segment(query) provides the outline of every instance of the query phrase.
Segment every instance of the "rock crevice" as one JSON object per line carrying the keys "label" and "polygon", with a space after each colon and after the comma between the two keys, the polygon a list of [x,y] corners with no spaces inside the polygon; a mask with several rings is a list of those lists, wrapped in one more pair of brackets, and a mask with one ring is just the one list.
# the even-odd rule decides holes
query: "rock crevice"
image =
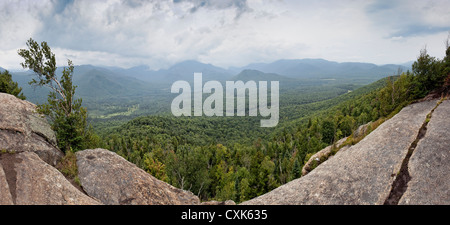
{"label": "rock crevice", "polygon": [[0,165],[3,165],[2,166],[6,181],[8,185],[9,192],[11,196],[11,199],[14,204],[16,203],[16,189],[17,173],[15,169],[15,164],[17,163],[21,163],[22,161],[21,159],[16,157],[17,156],[13,153],[0,153]]}
{"label": "rock crevice", "polygon": [[433,112],[432,116],[427,125],[427,131],[423,138],[419,140],[415,149],[408,163],[408,169],[411,179],[408,183],[408,187],[399,200],[398,204],[450,204],[450,140],[449,136],[450,132],[450,121],[448,116],[450,111],[450,101],[447,100],[442,102]]}
{"label": "rock crevice", "polygon": [[430,111],[422,125],[419,130],[415,140],[411,144],[405,157],[402,162],[401,168],[397,175],[395,175],[395,179],[393,183],[392,182],[392,187],[389,195],[386,199],[384,203],[386,205],[397,205],[401,198],[408,188],[408,184],[411,180],[411,176],[409,172],[409,162],[412,155],[417,146],[418,142],[424,137],[427,131],[427,126],[431,118],[434,111],[439,105],[442,102],[438,102],[436,106]]}

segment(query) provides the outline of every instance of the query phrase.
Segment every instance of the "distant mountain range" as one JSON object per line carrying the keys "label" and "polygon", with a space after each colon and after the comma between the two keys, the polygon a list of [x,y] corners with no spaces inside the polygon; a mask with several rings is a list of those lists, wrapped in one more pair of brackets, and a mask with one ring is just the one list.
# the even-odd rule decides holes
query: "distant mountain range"
{"label": "distant mountain range", "polygon": [[[287,88],[307,82],[325,81],[338,83],[342,82],[364,84],[368,84],[383,77],[396,74],[399,68],[404,72],[410,68],[404,65],[384,65],[380,66],[369,63],[355,63],[351,62],[341,63],[319,59],[300,59],[296,60],[279,60],[272,63],[257,63],[238,68],[237,67],[226,69],[192,60],[180,62],[167,69],[152,70],[146,66],[139,66],[126,69],[117,67],[104,67],[89,65],[74,66],[74,84],[78,86],[77,95],[88,101],[94,102],[100,99],[130,98],[142,96],[150,96],[170,94],[170,85],[177,80],[184,80],[193,82],[193,72],[203,72],[203,81],[212,80],[224,81],[229,80],[278,80],[283,87]],[[11,72],[13,79],[23,88],[23,92],[31,102],[42,102],[46,101],[48,89],[31,87],[28,83],[34,74],[30,71],[25,72]],[[63,68],[59,67],[56,73],[61,74]]]}
{"label": "distant mountain range", "polygon": [[403,65],[397,65],[391,64],[378,66],[370,63],[346,62],[341,63],[319,59],[296,59],[292,60],[279,60],[272,63],[262,63],[250,64],[241,68],[234,68],[238,70],[249,69],[257,70],[268,73],[274,73],[293,78],[317,78],[321,79],[328,78],[333,78],[337,79],[342,78],[352,78],[371,77],[377,79],[396,74],[399,68],[405,72],[410,68]]}
{"label": "distant mountain range", "polygon": [[226,69],[192,60],[185,61],[178,63],[167,69],[156,70],[152,70],[146,66],[138,66],[127,69],[117,68],[109,68],[120,74],[135,78],[144,81],[163,83],[172,83],[177,80],[183,80],[192,81],[194,72],[202,72],[204,80],[216,80],[223,81],[231,78],[246,70],[256,70],[265,73],[276,74],[291,78],[300,79],[369,79],[371,82],[387,76],[397,74],[398,70],[405,71],[410,70],[411,62],[400,65],[389,64],[385,65],[378,65],[370,63],[345,62],[341,63],[319,59],[302,59],[286,60],[282,59],[271,63],[256,63],[241,67],[233,67]]}
{"label": "distant mountain range", "polygon": [[172,83],[175,81],[180,80],[193,81],[193,72],[201,72],[203,75],[203,79],[208,80],[218,80],[223,81],[233,76],[234,74],[233,72],[210,64],[205,64],[197,61],[189,60],[178,63],[167,69],[154,70],[150,70],[147,66],[139,66],[126,69],[106,67],[112,69],[116,72],[120,74],[138,79],[144,81],[160,83]]}
{"label": "distant mountain range", "polygon": [[235,76],[232,77],[231,80],[238,80],[247,81],[252,80],[259,81],[257,80],[266,81],[279,81],[294,82],[298,80],[291,78],[274,73],[265,73],[258,70],[246,69],[241,72]]}
{"label": "distant mountain range", "polygon": [[[101,99],[124,97],[133,97],[150,95],[162,88],[156,84],[141,81],[130,76],[126,76],[106,68],[88,65],[82,65],[74,67],[73,83],[77,86],[76,95],[83,98],[84,100],[93,101]],[[24,72],[11,72],[14,81],[16,81],[23,90],[24,95],[32,102],[39,102],[41,103],[46,101],[49,88],[45,87],[32,87],[27,83],[36,75],[31,71]],[[57,70],[57,74],[62,74],[63,67],[59,67]]]}

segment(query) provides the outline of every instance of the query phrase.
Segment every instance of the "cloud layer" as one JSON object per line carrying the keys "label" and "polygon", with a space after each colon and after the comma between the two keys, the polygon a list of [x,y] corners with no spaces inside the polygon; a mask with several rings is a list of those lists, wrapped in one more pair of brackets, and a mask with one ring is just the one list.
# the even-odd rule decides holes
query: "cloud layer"
{"label": "cloud layer", "polygon": [[144,64],[156,69],[167,67],[177,62],[190,59],[225,67],[232,66],[241,66],[253,62],[270,62],[278,59],[309,58],[322,58],[338,61],[361,61],[381,64],[390,63],[399,63],[413,60],[421,48],[426,45],[431,55],[443,56],[443,42],[450,28],[450,3],[446,1],[356,1],[352,0],[338,1],[329,0],[325,1],[225,0],[208,1],[204,0],[143,1],[139,0],[123,1],[118,0],[100,1],[54,1],[50,0],[26,1],[8,1],[0,1],[0,66],[8,68],[19,68],[20,59],[16,53],[18,48],[24,48],[26,40],[31,37],[38,41],[47,41],[57,55],[58,64],[64,65],[68,57],[76,64],[89,64],[128,67]]}

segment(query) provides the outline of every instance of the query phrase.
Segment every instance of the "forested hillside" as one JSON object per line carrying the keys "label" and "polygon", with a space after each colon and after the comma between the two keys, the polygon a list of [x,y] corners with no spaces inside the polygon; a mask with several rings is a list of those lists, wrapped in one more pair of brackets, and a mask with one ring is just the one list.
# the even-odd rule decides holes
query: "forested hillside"
{"label": "forested hillside", "polygon": [[[103,134],[106,142],[106,148],[113,150],[158,178],[166,181],[178,187],[190,190],[205,200],[210,199],[224,200],[231,199],[240,202],[260,195],[276,187],[300,176],[302,167],[309,153],[313,153],[332,143],[335,139],[348,135],[359,125],[371,120],[380,118],[380,109],[369,100],[377,96],[379,87],[391,79],[384,79],[373,84],[336,98],[303,105],[302,114],[291,117],[298,119],[286,120],[275,129],[259,128],[259,119],[255,117],[209,118],[202,117],[184,118],[177,118],[169,116],[150,116],[137,118],[113,130]],[[367,114],[375,108],[377,113]],[[339,108],[328,108],[333,105]],[[351,108],[350,112],[344,111]]]}
{"label": "forested hillside", "polygon": [[[430,56],[424,50],[412,67],[412,71],[382,79],[372,84],[329,99],[324,97],[306,104],[301,104],[302,94],[290,95],[286,90],[280,109],[283,120],[275,129],[262,129],[257,126],[259,120],[255,117],[237,118],[207,118],[203,117],[183,118],[176,118],[169,116],[150,116],[138,118],[102,134],[106,147],[116,152],[158,178],[168,182],[173,185],[191,191],[202,199],[231,200],[239,202],[258,196],[300,176],[302,167],[312,154],[342,138],[349,136],[346,143],[353,144],[360,140],[351,138],[353,131],[361,125],[373,121],[372,130],[411,102],[424,96],[444,84],[449,72],[449,49],[446,58],[439,60]],[[249,71],[251,76],[258,72]]]}

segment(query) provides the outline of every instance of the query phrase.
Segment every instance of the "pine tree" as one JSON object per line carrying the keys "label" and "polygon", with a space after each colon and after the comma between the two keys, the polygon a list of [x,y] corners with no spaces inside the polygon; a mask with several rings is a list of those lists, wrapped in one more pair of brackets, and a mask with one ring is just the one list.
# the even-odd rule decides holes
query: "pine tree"
{"label": "pine tree", "polygon": [[12,80],[12,76],[7,69],[3,72],[0,72],[0,92],[7,93],[15,96],[23,100],[25,100],[26,99],[22,92],[21,94],[22,88],[17,86],[19,85],[18,84]]}
{"label": "pine tree", "polygon": [[37,42],[30,38],[27,42],[28,49],[19,49],[18,54],[24,58],[25,62],[21,63],[22,67],[30,69],[35,72],[37,79],[33,79],[28,83],[31,85],[44,86],[50,88],[51,90],[48,96],[48,102],[37,106],[37,111],[45,115],[49,118],[52,128],[55,132],[57,137],[58,145],[63,151],[73,150],[75,151],[87,146],[84,145],[85,138],[89,135],[93,135],[93,132],[87,132],[87,112],[86,108],[82,107],[82,99],[74,99],[76,86],[72,85],[72,80],[74,68],[72,61],[68,60],[68,67],[63,70],[60,80],[56,74],[56,63],[55,54],[51,50],[47,43],[43,42],[39,45]]}
{"label": "pine tree", "polygon": [[416,83],[419,87],[420,93],[417,93],[417,96],[422,97],[424,96],[435,88],[441,85],[441,63],[436,58],[429,55],[426,49],[422,49],[418,58],[412,65],[412,70],[416,78]]}

